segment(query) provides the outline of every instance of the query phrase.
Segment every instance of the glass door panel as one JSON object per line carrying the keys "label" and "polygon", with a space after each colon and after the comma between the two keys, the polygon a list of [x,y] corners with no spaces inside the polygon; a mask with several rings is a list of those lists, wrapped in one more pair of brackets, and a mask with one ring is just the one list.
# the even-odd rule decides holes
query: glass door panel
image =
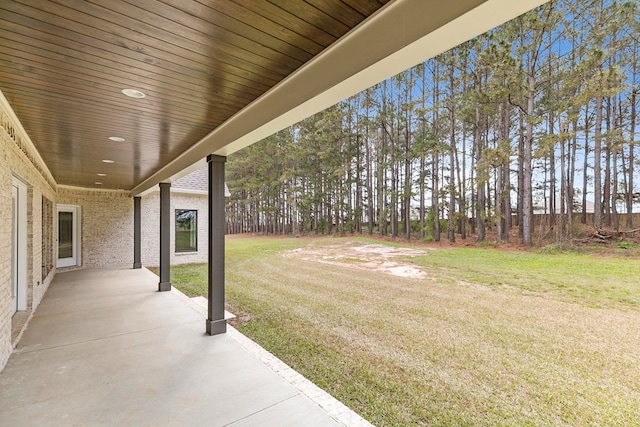
{"label": "glass door panel", "polygon": [[78,227],[79,219],[79,207],[75,206],[58,206],[58,228],[57,257],[56,267],[65,267],[79,265],[79,231]]}
{"label": "glass door panel", "polygon": [[64,259],[73,257],[73,212],[58,212],[58,259]]}

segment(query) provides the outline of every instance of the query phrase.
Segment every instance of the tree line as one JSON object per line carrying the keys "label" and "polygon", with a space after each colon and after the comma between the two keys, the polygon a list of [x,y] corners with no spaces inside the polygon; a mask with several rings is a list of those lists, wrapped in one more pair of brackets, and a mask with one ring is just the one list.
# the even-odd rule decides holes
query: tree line
{"label": "tree line", "polygon": [[636,185],[636,126],[638,94],[640,20],[638,2],[607,0],[553,0],[536,9],[436,57],[430,59],[229,157],[226,178],[231,194],[227,204],[228,232],[301,233],[375,233],[397,237],[455,241],[472,233],[484,241],[488,227],[494,230],[499,240],[508,240],[516,228],[523,243],[531,244],[535,230],[534,213],[544,214],[544,227],[560,237],[570,237],[576,220],[586,224],[588,212],[593,212],[593,227],[633,228],[632,206],[640,201]]}

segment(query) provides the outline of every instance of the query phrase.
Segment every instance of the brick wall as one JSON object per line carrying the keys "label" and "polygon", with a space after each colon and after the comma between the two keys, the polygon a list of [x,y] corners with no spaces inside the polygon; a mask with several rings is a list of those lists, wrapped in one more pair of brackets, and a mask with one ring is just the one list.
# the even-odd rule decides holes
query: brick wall
{"label": "brick wall", "polygon": [[42,215],[41,208],[43,195],[56,203],[56,185],[38,156],[36,151],[14,116],[4,97],[0,91],[0,370],[4,367],[15,344],[11,340],[12,321],[11,316],[11,255],[12,177],[18,177],[27,186],[27,261],[26,269],[27,291],[27,310],[35,310],[53,278],[53,272],[45,278],[41,277]]}
{"label": "brick wall", "polygon": [[[207,262],[208,256],[208,195],[180,193],[171,191],[170,202],[170,228],[171,232],[170,249],[170,261],[172,265]],[[159,191],[155,191],[141,198],[142,223],[141,254],[143,266],[159,266],[159,208],[160,204]],[[198,237],[197,244],[198,252],[175,253],[175,209],[197,209],[197,225]]]}
{"label": "brick wall", "polygon": [[131,268],[133,264],[133,200],[127,191],[110,190],[96,190],[59,186],[57,203],[80,206],[81,210],[81,266],[75,268],[107,268],[120,267]]}
{"label": "brick wall", "polygon": [[[26,251],[27,311],[32,313],[36,309],[58,270],[54,267],[46,277],[42,277],[42,196],[53,202],[54,222],[56,205],[63,204],[81,206],[81,265],[69,269],[86,268],[107,268],[120,267],[131,268],[133,264],[133,200],[126,191],[115,191],[87,189],[58,186],[13,113],[4,96],[0,91],[0,372],[5,365],[16,343],[12,341],[11,274],[11,207],[12,177],[18,177],[27,186],[27,222]],[[208,234],[208,207],[206,194],[187,194],[183,192],[171,192],[171,264],[207,262]],[[155,192],[142,198],[142,263],[148,266],[158,265],[159,251],[159,193]],[[175,209],[194,209],[198,211],[198,251],[193,253],[175,253]],[[50,241],[55,242],[56,226],[52,224]],[[207,176],[200,171],[193,178],[200,181]],[[185,180],[184,185],[194,184]]]}

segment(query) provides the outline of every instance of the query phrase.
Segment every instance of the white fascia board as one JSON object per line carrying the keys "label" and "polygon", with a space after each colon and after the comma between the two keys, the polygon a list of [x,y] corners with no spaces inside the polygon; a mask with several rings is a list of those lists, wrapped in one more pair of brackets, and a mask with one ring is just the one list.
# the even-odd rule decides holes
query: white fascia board
{"label": "white fascia board", "polygon": [[210,154],[225,156],[263,139],[415,65],[481,34],[544,3],[549,0],[396,0],[387,5],[255,101],[236,114],[156,173],[132,189],[131,194],[136,195],[161,182],[166,180]]}
{"label": "white fascia board", "polygon": [[199,190],[195,190],[186,188],[179,188],[171,187],[170,190],[171,193],[182,194],[194,195],[203,196],[208,196],[208,191]]}
{"label": "white fascia board", "polygon": [[[195,190],[186,188],[182,188],[170,187],[170,193],[183,194],[202,196],[208,196],[208,191],[200,190]],[[145,196],[152,193],[159,192],[159,187],[153,187],[140,194],[140,196]],[[225,197],[230,197],[231,194],[226,183],[224,185]]]}

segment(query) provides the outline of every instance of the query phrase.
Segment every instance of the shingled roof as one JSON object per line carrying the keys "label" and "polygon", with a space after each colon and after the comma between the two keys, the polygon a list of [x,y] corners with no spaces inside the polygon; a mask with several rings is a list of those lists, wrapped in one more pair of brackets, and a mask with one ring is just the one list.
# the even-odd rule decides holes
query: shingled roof
{"label": "shingled roof", "polygon": [[[172,190],[182,190],[182,192],[191,192],[195,194],[208,194],[208,167],[204,167],[196,170],[172,183]],[[225,182],[225,197],[229,197],[230,193]]]}

